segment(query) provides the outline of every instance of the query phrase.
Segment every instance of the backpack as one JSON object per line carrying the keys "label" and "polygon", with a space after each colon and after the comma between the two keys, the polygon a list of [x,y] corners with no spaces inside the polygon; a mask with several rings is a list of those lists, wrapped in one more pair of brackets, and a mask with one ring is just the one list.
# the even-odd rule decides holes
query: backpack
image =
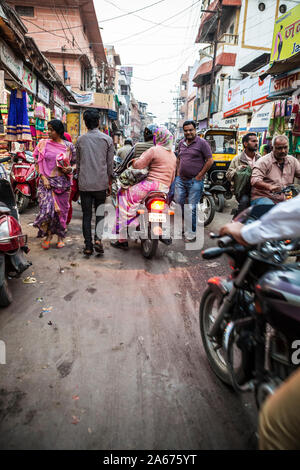
{"label": "backpack", "polygon": [[240,200],[242,196],[246,194],[250,196],[251,190],[251,180],[252,170],[250,166],[247,166],[247,167],[237,170],[234,176],[234,193],[238,201]]}

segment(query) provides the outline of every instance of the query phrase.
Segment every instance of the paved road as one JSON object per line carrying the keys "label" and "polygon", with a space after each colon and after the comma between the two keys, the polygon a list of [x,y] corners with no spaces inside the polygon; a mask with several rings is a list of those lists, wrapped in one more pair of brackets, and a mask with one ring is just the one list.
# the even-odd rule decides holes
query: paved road
{"label": "paved road", "polygon": [[[132,243],[130,252],[123,252],[110,247],[107,241],[105,256],[86,259],[82,256],[81,219],[80,207],[75,203],[74,217],[68,234],[67,245],[63,250],[52,249],[44,253],[31,225],[37,208],[31,208],[22,218],[23,226],[30,238],[32,268],[17,279],[9,281],[15,296],[13,304],[0,312],[0,339],[5,341],[7,349],[7,365],[0,365],[0,449],[246,449],[251,447],[256,423],[256,411],[250,394],[240,397],[217,380],[209,368],[200,339],[198,316],[199,302],[208,277],[227,273],[227,260],[223,259],[212,262],[202,261],[200,251],[185,251],[183,242],[179,240],[172,246],[161,245],[156,259],[146,260],[142,258],[138,244]],[[223,215],[219,214],[209,229],[215,229],[230,219],[228,207]],[[32,274],[37,280],[37,284],[25,285],[21,280]],[[212,244],[206,235],[205,246]],[[42,308],[48,308],[43,314]]]}

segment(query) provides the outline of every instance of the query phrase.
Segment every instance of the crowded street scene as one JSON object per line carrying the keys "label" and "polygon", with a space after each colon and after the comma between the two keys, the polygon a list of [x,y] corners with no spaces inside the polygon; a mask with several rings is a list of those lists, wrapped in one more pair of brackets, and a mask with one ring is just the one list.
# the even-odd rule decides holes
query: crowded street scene
{"label": "crowded street scene", "polygon": [[98,451],[97,463],[109,465],[124,464],[131,467],[147,464],[200,465],[201,451],[239,451],[300,450],[300,2],[296,0],[192,0],[183,3],[178,0],[53,0],[46,2],[30,0],[0,0],[0,450]]}

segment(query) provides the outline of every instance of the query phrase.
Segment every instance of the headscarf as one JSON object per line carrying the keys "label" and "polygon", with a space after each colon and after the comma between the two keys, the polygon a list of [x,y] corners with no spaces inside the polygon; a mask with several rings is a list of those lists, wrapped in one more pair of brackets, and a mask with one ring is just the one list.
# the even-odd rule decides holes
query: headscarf
{"label": "headscarf", "polygon": [[154,133],[154,144],[157,145],[164,147],[165,149],[170,151],[172,150],[173,136],[169,130],[165,127],[161,126],[156,129]]}

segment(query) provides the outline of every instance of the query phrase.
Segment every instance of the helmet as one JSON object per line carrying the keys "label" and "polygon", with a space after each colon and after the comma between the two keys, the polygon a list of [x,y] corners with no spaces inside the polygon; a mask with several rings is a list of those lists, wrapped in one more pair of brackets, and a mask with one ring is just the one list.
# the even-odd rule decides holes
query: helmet
{"label": "helmet", "polygon": [[124,144],[127,145],[131,145],[132,147],[133,143],[133,142],[131,138],[126,138]]}
{"label": "helmet", "polygon": [[157,126],[153,124],[149,124],[151,125],[145,127],[144,132],[144,137],[145,141],[151,141],[149,140],[153,139],[154,133],[157,128]]}

